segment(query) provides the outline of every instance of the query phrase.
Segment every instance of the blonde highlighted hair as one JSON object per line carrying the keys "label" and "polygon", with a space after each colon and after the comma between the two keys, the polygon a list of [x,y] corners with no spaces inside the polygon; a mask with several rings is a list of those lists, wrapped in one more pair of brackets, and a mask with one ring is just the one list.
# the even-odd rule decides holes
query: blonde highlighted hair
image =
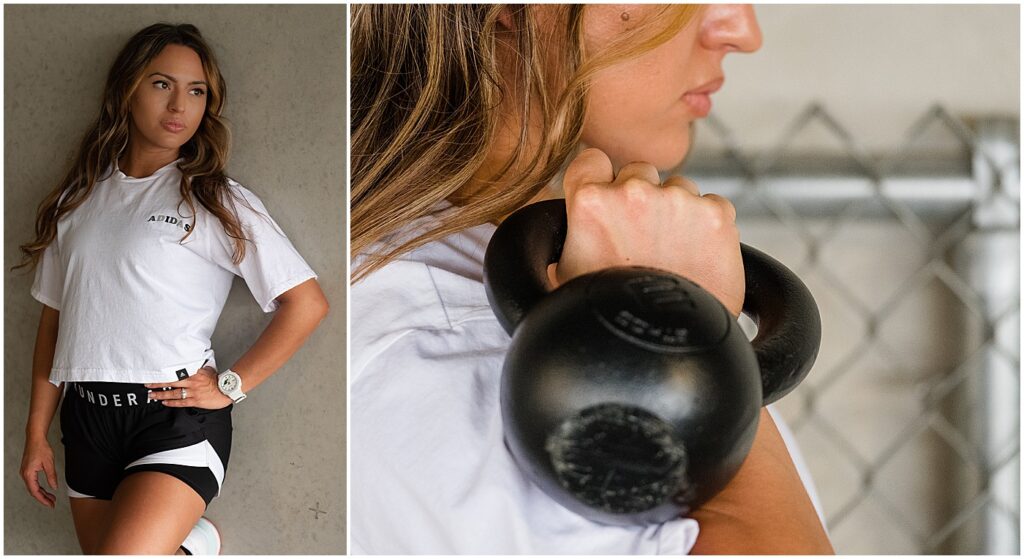
{"label": "blonde highlighted hair", "polygon": [[[663,6],[598,53],[585,52],[583,21],[585,5],[535,6],[449,4],[445,5],[356,5],[351,8],[352,65],[351,90],[351,222],[352,256],[366,257],[354,274],[355,282],[407,251],[466,228],[501,219],[534,197],[557,173],[579,143],[585,116],[588,86],[595,73],[616,63],[643,53],[669,40],[694,18],[701,7],[690,5]],[[507,160],[473,192],[469,204],[464,189],[472,182],[482,182],[479,174],[500,127],[511,125],[520,137]],[[444,199],[457,205],[457,211],[438,214],[438,226],[412,238],[381,245],[411,222],[435,212]],[[537,10],[553,10],[551,25],[538,25]],[[511,51],[512,57],[501,57],[502,48]],[[503,104],[513,115],[497,110]]]}

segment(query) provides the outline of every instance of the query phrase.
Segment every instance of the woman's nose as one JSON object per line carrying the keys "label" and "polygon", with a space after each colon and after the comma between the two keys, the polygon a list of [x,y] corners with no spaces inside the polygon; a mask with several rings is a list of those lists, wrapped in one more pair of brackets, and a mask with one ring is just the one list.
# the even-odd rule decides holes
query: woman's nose
{"label": "woman's nose", "polygon": [[168,103],[168,110],[172,112],[179,112],[183,109],[184,105],[184,96],[183,92],[179,91],[174,91],[170,96]]}
{"label": "woman's nose", "polygon": [[716,4],[707,6],[701,24],[701,41],[704,47],[710,49],[724,49],[728,51],[753,52],[759,49],[762,44],[762,36],[754,11],[753,6],[737,4]]}

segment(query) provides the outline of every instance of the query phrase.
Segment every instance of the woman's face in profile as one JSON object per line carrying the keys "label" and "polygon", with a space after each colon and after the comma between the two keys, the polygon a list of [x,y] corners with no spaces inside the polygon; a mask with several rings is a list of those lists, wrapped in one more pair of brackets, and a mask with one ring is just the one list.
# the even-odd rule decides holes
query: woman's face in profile
{"label": "woman's face in profile", "polygon": [[204,70],[199,56],[193,49],[180,45],[168,45],[149,64],[143,72],[143,77],[131,98],[131,128],[130,141],[143,149],[156,150],[177,150],[196,133],[205,112],[208,87]]}
{"label": "woman's face in profile", "polygon": [[[606,152],[617,167],[633,161],[647,161],[662,169],[672,168],[684,158],[690,147],[691,124],[710,110],[710,93],[720,87],[724,78],[722,60],[729,52],[753,52],[761,46],[761,34],[752,7],[748,5],[707,5],[678,34],[654,49],[606,68],[596,75],[589,94],[588,112],[583,129],[583,142]],[[592,5],[583,16],[588,51],[595,52],[651,14],[656,13],[658,7],[647,5]]]}

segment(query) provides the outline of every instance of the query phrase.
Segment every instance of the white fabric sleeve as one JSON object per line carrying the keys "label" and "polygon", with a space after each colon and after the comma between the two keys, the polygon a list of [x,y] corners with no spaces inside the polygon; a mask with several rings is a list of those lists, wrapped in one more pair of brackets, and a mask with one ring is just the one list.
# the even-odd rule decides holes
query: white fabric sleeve
{"label": "white fabric sleeve", "polygon": [[36,267],[34,280],[31,290],[31,296],[45,305],[60,311],[65,274],[60,256],[58,240],[56,237],[46,248]]}
{"label": "white fabric sleeve", "polygon": [[229,237],[216,219],[210,216],[219,239],[222,250],[212,251],[218,264],[244,279],[251,293],[264,312],[274,312],[278,306],[276,298],[292,288],[306,281],[317,277],[275,221],[271,218],[264,205],[255,194],[235,182],[229,182],[232,192],[237,198],[233,204],[247,238],[245,255],[241,263],[235,264],[232,260],[234,240]]}

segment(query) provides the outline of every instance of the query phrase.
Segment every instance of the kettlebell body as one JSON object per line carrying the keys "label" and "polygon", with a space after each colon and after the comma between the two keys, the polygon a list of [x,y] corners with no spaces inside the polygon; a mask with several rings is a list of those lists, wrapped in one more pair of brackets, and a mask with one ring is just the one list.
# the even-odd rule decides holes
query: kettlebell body
{"label": "kettlebell body", "polygon": [[762,398],[756,358],[740,328],[713,296],[684,278],[645,268],[613,268],[575,278],[533,307],[516,330],[503,370],[502,401],[507,441],[518,463],[531,470],[529,475],[566,506],[593,519],[612,524],[662,522],[688,512],[693,503],[702,502],[719,491],[733,476],[752,445]]}
{"label": "kettlebell body", "polygon": [[485,288],[494,313],[512,339],[502,372],[501,402],[506,442],[518,465],[542,490],[564,506],[594,521],[613,524],[645,524],[662,522],[690,512],[720,491],[734,476],[751,448],[761,407],[790,392],[808,374],[820,344],[820,317],[810,292],[791,271],[761,252],[742,244],[746,286],[744,310],[758,325],[757,337],[749,343],[735,320],[713,295],[685,278],[660,270],[634,267],[612,268],[580,276],[547,293],[546,266],[559,260],[567,228],[564,201],[554,200],[526,206],[507,218],[493,235],[485,256]]}

